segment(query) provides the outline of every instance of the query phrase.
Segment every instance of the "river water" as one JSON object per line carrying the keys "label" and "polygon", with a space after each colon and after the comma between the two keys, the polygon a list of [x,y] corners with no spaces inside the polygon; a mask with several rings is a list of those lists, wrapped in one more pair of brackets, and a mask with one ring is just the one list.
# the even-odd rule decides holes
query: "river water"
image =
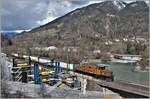
{"label": "river water", "polygon": [[136,84],[149,85],[149,72],[133,72],[133,70],[135,67],[135,65],[131,64],[126,64],[114,63],[110,63],[111,65],[109,68],[112,70],[115,77],[114,79],[117,80],[119,80],[127,82],[135,83]]}

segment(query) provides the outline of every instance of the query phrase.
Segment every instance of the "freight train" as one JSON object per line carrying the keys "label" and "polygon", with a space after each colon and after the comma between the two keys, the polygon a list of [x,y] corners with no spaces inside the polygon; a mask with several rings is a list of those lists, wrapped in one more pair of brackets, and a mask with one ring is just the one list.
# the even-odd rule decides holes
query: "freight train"
{"label": "freight train", "polygon": [[[60,62],[60,68],[65,69],[66,69],[80,73],[92,76],[98,78],[109,81],[113,81],[114,80],[114,76],[112,71],[106,68],[106,66],[98,66],[95,64],[81,64],[83,65],[75,64],[69,64],[64,62]],[[33,61],[39,62],[40,63],[44,63],[42,64],[47,63],[51,63],[52,61],[52,60],[44,58],[40,58],[35,56],[30,56],[30,59]],[[29,56],[25,55],[21,55],[21,56],[17,54],[12,54],[13,56],[22,58],[27,59],[29,58]]]}
{"label": "freight train", "polygon": [[113,81],[114,79],[113,72],[108,69],[107,70],[105,66],[98,66],[95,64],[83,64],[79,66],[75,69],[75,72],[82,73],[83,74],[90,75],[94,77],[109,81]]}
{"label": "freight train", "polygon": [[[54,64],[56,62],[54,59],[54,61],[44,57],[30,56],[31,61],[37,62],[43,64],[51,65],[52,61]],[[60,67],[64,69],[68,69],[73,71],[77,66],[77,64],[66,63],[64,62],[60,62]],[[29,59],[29,56],[27,55],[20,55],[16,53],[14,53],[11,55],[18,58]]]}

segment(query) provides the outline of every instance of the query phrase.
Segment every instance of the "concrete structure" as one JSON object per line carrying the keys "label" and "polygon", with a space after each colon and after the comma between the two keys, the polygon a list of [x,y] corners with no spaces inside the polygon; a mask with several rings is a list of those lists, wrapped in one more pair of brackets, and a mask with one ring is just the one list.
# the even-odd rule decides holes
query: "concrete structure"
{"label": "concrete structure", "polygon": [[131,98],[135,98],[133,97],[132,96],[133,96],[137,97],[135,96],[142,98],[149,97],[149,86],[137,85],[137,84],[122,82],[117,81],[119,82],[109,82],[96,79],[90,76],[85,75],[77,73],[74,73],[72,72],[70,73],[86,79],[92,80],[96,82],[101,86],[112,89],[116,89],[118,93],[121,92],[125,93],[123,94],[128,93],[128,95],[131,95],[131,97]]}

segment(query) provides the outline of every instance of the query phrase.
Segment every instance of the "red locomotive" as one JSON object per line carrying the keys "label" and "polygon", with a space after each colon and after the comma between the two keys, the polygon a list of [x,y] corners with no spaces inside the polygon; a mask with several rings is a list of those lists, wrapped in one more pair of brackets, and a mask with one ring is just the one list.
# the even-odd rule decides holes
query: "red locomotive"
{"label": "red locomotive", "polygon": [[105,66],[98,66],[94,64],[85,64],[78,66],[75,71],[79,73],[80,73],[93,76],[94,77],[109,81],[113,81],[114,75],[113,77],[113,72],[110,70],[108,68],[107,70]]}

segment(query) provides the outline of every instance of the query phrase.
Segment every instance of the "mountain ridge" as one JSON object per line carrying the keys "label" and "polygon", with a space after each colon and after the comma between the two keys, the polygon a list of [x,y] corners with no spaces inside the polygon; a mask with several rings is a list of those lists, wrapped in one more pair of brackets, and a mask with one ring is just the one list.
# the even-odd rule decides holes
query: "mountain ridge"
{"label": "mountain ridge", "polygon": [[[97,43],[101,42],[105,42],[105,41],[117,38],[132,37],[135,35],[140,36],[146,38],[148,35],[148,7],[145,7],[145,2],[139,1],[132,3],[127,4],[124,8],[120,10],[110,1],[105,1],[105,2],[93,4],[82,8],[79,8],[75,10],[70,12],[63,16],[58,18],[55,20],[44,25],[34,29],[29,32],[25,33],[25,32],[18,35],[13,38],[13,41],[17,44],[21,43],[22,42],[29,42],[30,46],[48,46],[52,45],[73,46],[81,46],[85,44],[86,46],[85,42],[89,44],[90,44],[89,40],[92,42],[97,42]],[[140,9],[136,7],[132,9],[131,9],[130,5],[133,5],[131,4],[136,4],[140,5]]]}
{"label": "mountain ridge", "polygon": [[[34,28],[30,31],[29,32],[31,32],[37,29],[38,30],[38,29],[46,26],[50,24],[52,24],[62,19],[64,17],[68,15],[69,15],[79,10],[88,7],[88,6],[96,5],[96,4],[100,4],[100,3],[94,3],[95,4],[87,5],[87,6],[81,8],[78,8],[62,16],[61,16],[55,19],[56,19],[43,25],[40,25],[39,27]],[[112,2],[112,3],[116,1],[119,1],[122,2],[124,5],[128,5],[128,6],[133,4],[137,2],[144,2],[144,1],[136,1],[136,2],[132,2],[128,4],[128,3],[125,2],[121,0],[107,1],[107,2]],[[24,31],[22,33],[28,33],[28,32]],[[102,3],[104,3],[103,1]],[[18,35],[20,35],[19,33]],[[148,7],[147,5],[146,5]],[[106,2],[106,1],[105,1]],[[145,3],[146,4],[146,3]]]}

